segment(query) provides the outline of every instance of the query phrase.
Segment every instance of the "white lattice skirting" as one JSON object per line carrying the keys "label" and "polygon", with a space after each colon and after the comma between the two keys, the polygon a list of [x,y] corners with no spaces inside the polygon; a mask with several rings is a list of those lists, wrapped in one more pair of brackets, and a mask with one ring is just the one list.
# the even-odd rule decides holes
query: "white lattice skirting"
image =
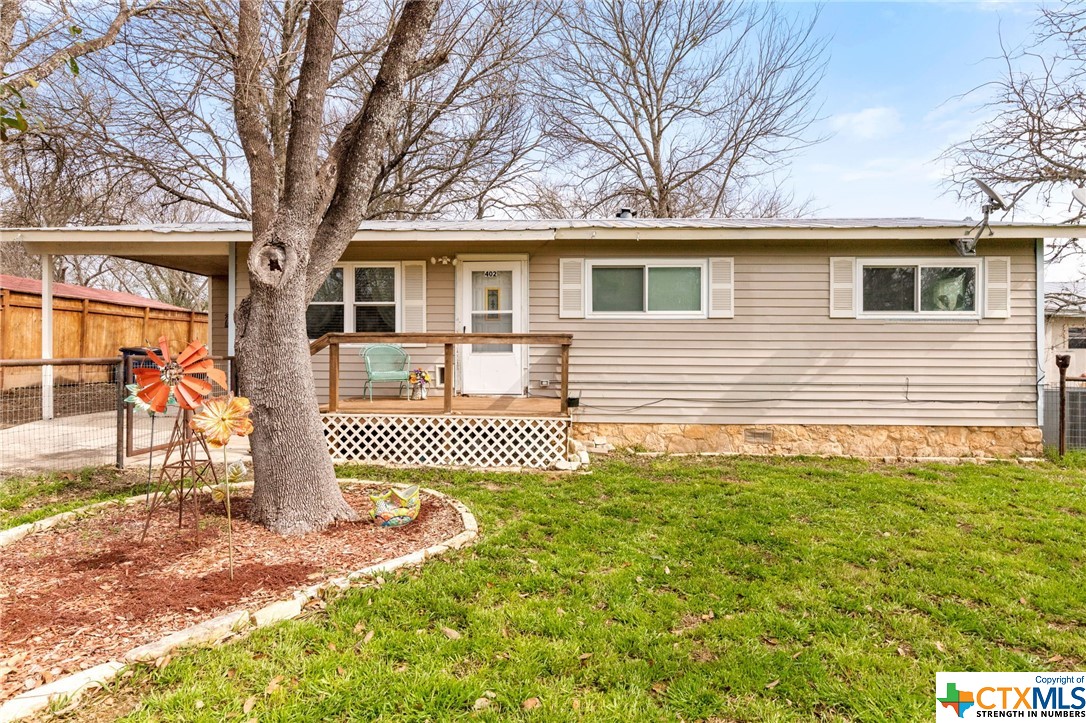
{"label": "white lattice skirting", "polygon": [[566,455],[570,425],[569,418],[397,415],[379,415],[323,413],[325,435],[331,457],[338,462],[367,462],[427,466],[502,467],[551,468]]}

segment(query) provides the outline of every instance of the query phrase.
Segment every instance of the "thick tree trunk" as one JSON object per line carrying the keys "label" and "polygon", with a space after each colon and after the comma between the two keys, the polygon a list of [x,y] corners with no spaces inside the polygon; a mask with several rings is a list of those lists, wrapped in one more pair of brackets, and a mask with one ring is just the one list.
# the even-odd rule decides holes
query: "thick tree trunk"
{"label": "thick tree trunk", "polygon": [[325,103],[342,0],[310,0],[305,47],[292,109],[282,192],[276,198],[277,178],[260,170],[269,164],[272,151],[262,127],[253,121],[262,110],[262,94],[257,81],[265,61],[259,35],[262,4],[259,0],[241,0],[236,69],[235,114],[253,181],[253,229],[255,241],[247,259],[251,292],[237,311],[237,349],[242,390],[251,399],[255,429],[251,437],[255,482],[250,517],[280,534],[303,534],[323,528],[332,522],[357,518],[338,488],[325,441],[314,388],[305,318],[307,304],[347,246],[363,217],[388,134],[402,107],[402,93],[438,8],[438,2],[406,1],[367,98],[353,120],[349,121],[323,162],[319,153],[324,131]]}
{"label": "thick tree trunk", "polygon": [[254,287],[245,307],[239,311],[237,354],[242,391],[252,402],[254,431],[250,438],[255,478],[250,518],[280,534],[298,535],[321,529],[334,521],[357,519],[357,513],[346,503],[339,488],[328,452],[316,399],[305,321],[307,299],[304,273],[294,273],[278,287],[267,286],[251,276]]}

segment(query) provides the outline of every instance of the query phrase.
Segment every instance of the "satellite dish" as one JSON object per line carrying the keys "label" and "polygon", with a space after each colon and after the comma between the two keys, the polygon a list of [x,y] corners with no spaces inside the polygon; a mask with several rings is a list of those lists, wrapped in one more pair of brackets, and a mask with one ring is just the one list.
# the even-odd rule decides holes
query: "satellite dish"
{"label": "satellite dish", "polygon": [[1077,201],[1082,206],[1086,207],[1086,188],[1081,187],[1077,187],[1072,190],[1072,195],[1075,201]]}
{"label": "satellite dish", "polygon": [[1009,210],[1010,207],[998,193],[983,181],[977,178],[972,178],[973,182],[987,195],[990,200],[990,210]]}
{"label": "satellite dish", "polygon": [[972,180],[988,198],[987,202],[982,205],[983,219],[969,230],[977,229],[972,239],[972,245],[968,244],[968,237],[952,241],[960,255],[974,255],[976,245],[986,228],[990,236],[995,234],[989,223],[991,211],[1010,211],[1017,199],[1013,199],[1009,204],[993,189],[980,179],[973,177]]}

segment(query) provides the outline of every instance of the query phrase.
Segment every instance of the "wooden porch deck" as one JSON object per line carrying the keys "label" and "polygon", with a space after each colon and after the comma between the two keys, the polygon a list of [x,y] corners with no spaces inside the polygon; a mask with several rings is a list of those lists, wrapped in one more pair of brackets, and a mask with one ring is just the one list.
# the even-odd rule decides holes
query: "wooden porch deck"
{"label": "wooden porch deck", "polygon": [[[563,412],[560,398],[524,397],[454,396],[452,402],[452,416],[534,417],[567,417],[569,412]],[[444,399],[439,390],[431,390],[430,396],[424,400],[410,400],[400,397],[375,397],[372,402],[366,397],[340,398],[336,412],[350,414],[370,414],[423,415],[444,416]],[[330,411],[325,403],[320,409],[322,413]]]}

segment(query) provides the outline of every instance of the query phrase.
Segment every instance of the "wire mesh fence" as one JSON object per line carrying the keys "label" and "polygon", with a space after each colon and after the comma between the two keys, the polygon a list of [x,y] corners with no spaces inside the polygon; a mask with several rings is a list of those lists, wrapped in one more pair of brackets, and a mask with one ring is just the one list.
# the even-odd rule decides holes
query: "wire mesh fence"
{"label": "wire mesh fence", "polygon": [[[1066,390],[1067,397],[1066,406],[1066,449],[1086,449],[1086,385],[1068,383]],[[1059,425],[1060,395],[1058,386],[1052,385],[1045,388],[1043,437],[1045,446],[1059,446]]]}
{"label": "wire mesh fence", "polygon": [[76,469],[80,467],[115,463],[117,459],[119,380],[122,370],[119,360],[104,359],[84,360],[57,360],[48,366],[41,363],[0,367],[0,476],[29,472]]}
{"label": "wire mesh fence", "polygon": [[[0,478],[19,474],[78,469],[83,467],[113,464],[124,466],[125,459],[165,448],[180,410],[175,405],[153,419],[145,413],[134,412],[123,400],[129,393],[126,385],[134,383],[132,369],[153,364],[143,354],[127,353],[118,359],[51,360],[22,360],[24,364],[0,363]],[[226,373],[231,390],[236,389],[234,359],[215,358],[216,366]],[[226,395],[231,392],[215,386],[210,397]]]}

